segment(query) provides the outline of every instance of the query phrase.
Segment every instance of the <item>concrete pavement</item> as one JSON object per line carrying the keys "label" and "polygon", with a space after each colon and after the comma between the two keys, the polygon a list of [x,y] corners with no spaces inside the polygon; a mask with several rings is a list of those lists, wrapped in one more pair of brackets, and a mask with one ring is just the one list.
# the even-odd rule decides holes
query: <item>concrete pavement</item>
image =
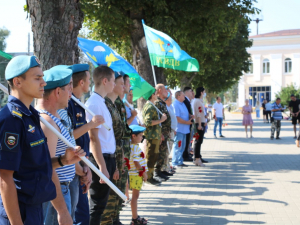
{"label": "concrete pavement", "polygon": [[[176,174],[168,181],[157,187],[144,186],[139,198],[139,215],[148,219],[150,224],[200,224],[207,225],[240,224],[300,224],[300,149],[296,148],[293,137],[291,121],[282,121],[281,140],[270,140],[270,124],[265,124],[261,121],[255,120],[253,138],[245,138],[244,128],[241,124],[242,119],[241,115],[228,114],[226,123],[229,125],[223,129],[223,134],[226,138],[213,139],[213,121],[211,124],[203,144],[202,151],[203,158],[209,161],[206,168],[196,167],[191,163],[187,163],[189,167],[177,170]],[[131,220],[130,204],[121,212],[121,221],[125,224],[129,224]]]}

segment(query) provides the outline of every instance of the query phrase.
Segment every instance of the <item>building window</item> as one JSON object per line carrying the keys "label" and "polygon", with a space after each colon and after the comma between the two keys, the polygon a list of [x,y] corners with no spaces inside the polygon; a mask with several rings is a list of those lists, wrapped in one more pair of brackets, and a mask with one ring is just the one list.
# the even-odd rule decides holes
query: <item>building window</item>
{"label": "building window", "polygon": [[264,59],[263,62],[263,73],[266,74],[270,73],[270,61],[268,59]]}
{"label": "building window", "polygon": [[247,74],[253,74],[253,62],[251,61],[249,61],[249,72],[248,70]]}
{"label": "building window", "polygon": [[291,73],[292,71],[292,60],[290,58],[286,58],[285,61],[285,73]]}

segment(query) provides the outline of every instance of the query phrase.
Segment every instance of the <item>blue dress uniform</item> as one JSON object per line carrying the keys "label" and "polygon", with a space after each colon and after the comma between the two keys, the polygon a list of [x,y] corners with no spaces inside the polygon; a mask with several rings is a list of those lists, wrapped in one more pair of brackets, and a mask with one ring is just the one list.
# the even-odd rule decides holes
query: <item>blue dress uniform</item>
{"label": "blue dress uniform", "polygon": [[[7,105],[0,111],[0,169],[14,171],[13,177],[16,187],[19,207],[22,221],[26,225],[43,225],[42,203],[48,201],[53,200],[56,196],[56,191],[54,183],[52,181],[52,163],[48,148],[47,141],[41,128],[40,123],[39,114],[32,106],[28,109],[20,100],[12,96],[9,96]],[[12,59],[7,66],[5,72],[5,76],[6,80],[10,80],[27,72],[31,68],[40,66],[38,59],[34,56],[17,56]],[[8,217],[3,204],[2,197],[0,197],[0,224],[6,225],[10,224]]]}
{"label": "blue dress uniform", "polygon": [[[24,225],[43,225],[42,203],[54,199],[56,195],[55,185],[52,181],[52,165],[47,143],[46,139],[40,125],[39,114],[31,105],[30,110],[19,100],[13,96],[9,96],[7,105],[0,111],[0,169],[11,170],[15,171],[13,177],[16,185],[20,210],[21,215]],[[0,224],[9,224],[7,216],[2,201],[0,197]]]}
{"label": "blue dress uniform", "polygon": [[[75,216],[74,225],[89,225],[89,205],[88,198],[87,194],[83,194],[82,186],[79,183],[79,197],[75,213]],[[69,102],[68,107],[68,111],[74,122],[75,127],[73,128],[75,129],[79,128],[87,123],[85,110],[80,106],[72,99]],[[81,147],[86,153],[86,156],[89,156],[90,152],[89,150],[89,146],[90,140],[88,132],[77,139],[76,140],[76,145]],[[90,70],[89,69],[89,65],[87,64],[76,64],[72,66],[73,74],[73,76],[76,76],[76,73],[86,71]]]}

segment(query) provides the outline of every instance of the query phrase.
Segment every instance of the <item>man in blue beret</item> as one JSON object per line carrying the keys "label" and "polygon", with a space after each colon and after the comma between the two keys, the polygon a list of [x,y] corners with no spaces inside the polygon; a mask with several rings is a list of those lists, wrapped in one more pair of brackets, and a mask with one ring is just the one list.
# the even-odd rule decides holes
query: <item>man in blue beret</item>
{"label": "man in blue beret", "polygon": [[[75,140],[71,138],[73,137],[72,130],[67,126],[65,118],[61,117],[58,110],[64,109],[68,106],[68,102],[71,96],[72,84],[72,80],[71,80],[73,71],[70,67],[59,65],[61,66],[56,66],[44,72],[44,78],[47,84],[45,87],[45,92],[42,99],[39,100],[37,107],[42,117],[50,123],[54,127],[70,142],[75,145]],[[70,184],[74,178],[75,174],[75,164],[67,165],[61,162],[60,167],[53,171],[53,175],[52,179],[56,186],[57,194],[56,198],[50,202],[43,203],[43,213],[45,217],[45,224],[49,225],[64,224],[73,224],[71,216],[71,205]],[[49,150],[51,156],[59,156],[65,152],[68,146],[62,141],[48,128],[42,125],[42,128],[47,138]],[[80,149],[79,145],[77,148]]]}
{"label": "man in blue beret", "polygon": [[30,105],[34,98],[40,98],[43,96],[45,83],[38,59],[34,56],[17,56],[10,61],[7,66],[5,72],[5,77],[11,90],[7,105],[0,111],[0,179],[1,185],[0,208],[0,224],[22,224],[27,225],[32,224],[43,225],[43,218],[42,203],[48,201],[53,200],[56,196],[55,186],[51,179],[53,169],[60,167],[60,163],[71,164],[80,161],[79,156],[86,154],[81,150],[76,150],[69,148],[59,157],[54,156],[51,158],[45,136],[41,128],[39,116],[38,112]]}
{"label": "man in blue beret", "polygon": [[[76,144],[81,147],[85,151],[87,156],[89,156],[89,146],[90,140],[89,136],[88,131],[97,127],[104,122],[104,118],[100,115],[94,116],[91,121],[87,124],[85,109],[79,105],[71,98],[68,105],[68,112],[71,116],[74,124],[74,131],[73,133],[76,140]],[[92,180],[92,176],[90,168],[82,161],[77,165],[76,172],[76,178],[79,178],[80,184],[75,187],[79,190],[78,199],[76,206],[72,204],[72,212],[74,209],[75,213],[74,224],[83,225],[89,225],[89,205],[87,193],[89,189]],[[72,95],[80,101],[83,95],[89,91],[90,81],[89,64],[76,64],[72,66],[73,76],[72,74],[73,84],[73,91]],[[73,183],[76,179],[71,183],[71,189]]]}

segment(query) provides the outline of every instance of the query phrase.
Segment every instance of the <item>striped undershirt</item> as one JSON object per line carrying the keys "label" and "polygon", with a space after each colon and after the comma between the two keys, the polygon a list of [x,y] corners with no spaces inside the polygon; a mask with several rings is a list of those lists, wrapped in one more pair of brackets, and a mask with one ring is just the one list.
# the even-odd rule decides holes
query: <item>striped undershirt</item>
{"label": "striped undershirt", "polygon": [[129,161],[130,165],[129,175],[139,175],[139,171],[136,168],[134,164],[134,160],[135,161],[139,162],[140,165],[145,167],[145,171],[148,171],[147,164],[145,159],[141,157],[142,150],[141,149],[138,145],[134,144],[131,144],[130,146],[131,150],[130,159]]}

